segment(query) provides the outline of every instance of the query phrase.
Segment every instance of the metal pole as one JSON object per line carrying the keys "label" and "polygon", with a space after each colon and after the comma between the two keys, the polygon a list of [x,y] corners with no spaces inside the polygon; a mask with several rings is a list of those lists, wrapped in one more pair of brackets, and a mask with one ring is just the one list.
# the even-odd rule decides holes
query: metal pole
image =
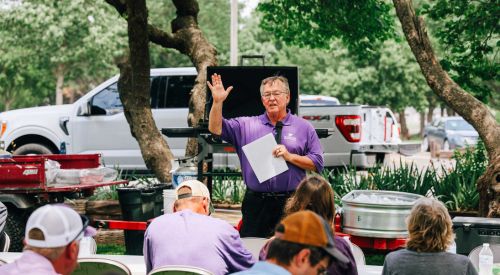
{"label": "metal pole", "polygon": [[231,9],[230,30],[230,65],[233,66],[237,66],[238,46],[238,0],[231,0]]}

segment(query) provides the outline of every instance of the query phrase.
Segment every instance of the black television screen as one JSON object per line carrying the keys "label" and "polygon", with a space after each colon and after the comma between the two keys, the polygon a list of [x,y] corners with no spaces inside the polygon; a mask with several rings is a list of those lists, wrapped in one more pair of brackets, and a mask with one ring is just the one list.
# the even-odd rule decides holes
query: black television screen
{"label": "black television screen", "polygon": [[[221,66],[217,67],[207,67],[207,80],[211,80],[211,75],[215,73],[220,74],[225,88],[233,85],[233,89],[223,104],[223,118],[231,118],[243,116],[253,116],[262,114],[265,110],[262,103],[259,89],[262,80],[268,77],[279,75],[286,77],[289,82],[291,97],[288,107],[293,114],[297,114],[298,106],[298,89],[299,85],[298,80],[298,67],[269,66]],[[207,120],[212,104],[211,92],[207,86],[207,98],[205,112],[205,120]]]}

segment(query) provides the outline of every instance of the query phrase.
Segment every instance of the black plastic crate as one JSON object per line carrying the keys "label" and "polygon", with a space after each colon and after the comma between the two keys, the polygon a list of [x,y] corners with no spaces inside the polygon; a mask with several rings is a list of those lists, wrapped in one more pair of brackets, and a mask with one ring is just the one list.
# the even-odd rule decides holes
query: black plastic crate
{"label": "black plastic crate", "polygon": [[456,239],[457,253],[460,254],[468,255],[472,249],[485,243],[496,244],[500,244],[500,218],[461,217],[456,217],[452,219],[453,225],[453,229],[456,235]]}

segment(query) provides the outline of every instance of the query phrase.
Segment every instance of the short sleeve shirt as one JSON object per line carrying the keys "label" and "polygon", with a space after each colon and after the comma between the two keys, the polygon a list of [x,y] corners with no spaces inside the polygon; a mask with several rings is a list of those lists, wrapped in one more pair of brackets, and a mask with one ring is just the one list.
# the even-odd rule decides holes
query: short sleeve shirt
{"label": "short sleeve shirt", "polygon": [[[223,119],[221,135],[222,139],[232,144],[235,148],[240,161],[243,177],[248,188],[253,191],[260,192],[281,192],[292,191],[296,189],[299,183],[304,178],[306,171],[292,164],[287,162],[288,170],[260,184],[248,160],[242,150],[243,146],[256,140],[270,133],[276,136],[276,130],[270,121],[266,113],[259,116],[247,117],[241,117],[230,119]],[[321,172],[323,168],[323,151],[317,134],[313,126],[308,121],[291,114],[289,110],[287,115],[283,121],[283,126],[281,136],[281,144],[285,145],[288,151],[297,155],[306,156],[313,161],[317,171]]]}
{"label": "short sleeve shirt", "polygon": [[167,265],[190,265],[206,269],[214,274],[221,275],[248,269],[256,262],[253,256],[243,245],[238,232],[229,224],[222,220],[208,216],[195,213],[189,210],[185,210],[170,214],[166,214],[157,218],[149,225],[144,238],[144,255],[147,272],[149,272],[153,269]]}

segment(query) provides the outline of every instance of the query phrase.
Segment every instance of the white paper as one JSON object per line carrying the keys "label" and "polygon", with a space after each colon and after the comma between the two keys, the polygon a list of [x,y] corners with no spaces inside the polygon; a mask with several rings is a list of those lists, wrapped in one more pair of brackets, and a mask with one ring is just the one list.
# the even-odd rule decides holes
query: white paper
{"label": "white paper", "polygon": [[277,145],[273,135],[270,133],[242,147],[242,149],[259,181],[261,183],[284,172],[288,170],[288,167],[285,160],[281,157],[276,158],[272,153],[273,150]]}

